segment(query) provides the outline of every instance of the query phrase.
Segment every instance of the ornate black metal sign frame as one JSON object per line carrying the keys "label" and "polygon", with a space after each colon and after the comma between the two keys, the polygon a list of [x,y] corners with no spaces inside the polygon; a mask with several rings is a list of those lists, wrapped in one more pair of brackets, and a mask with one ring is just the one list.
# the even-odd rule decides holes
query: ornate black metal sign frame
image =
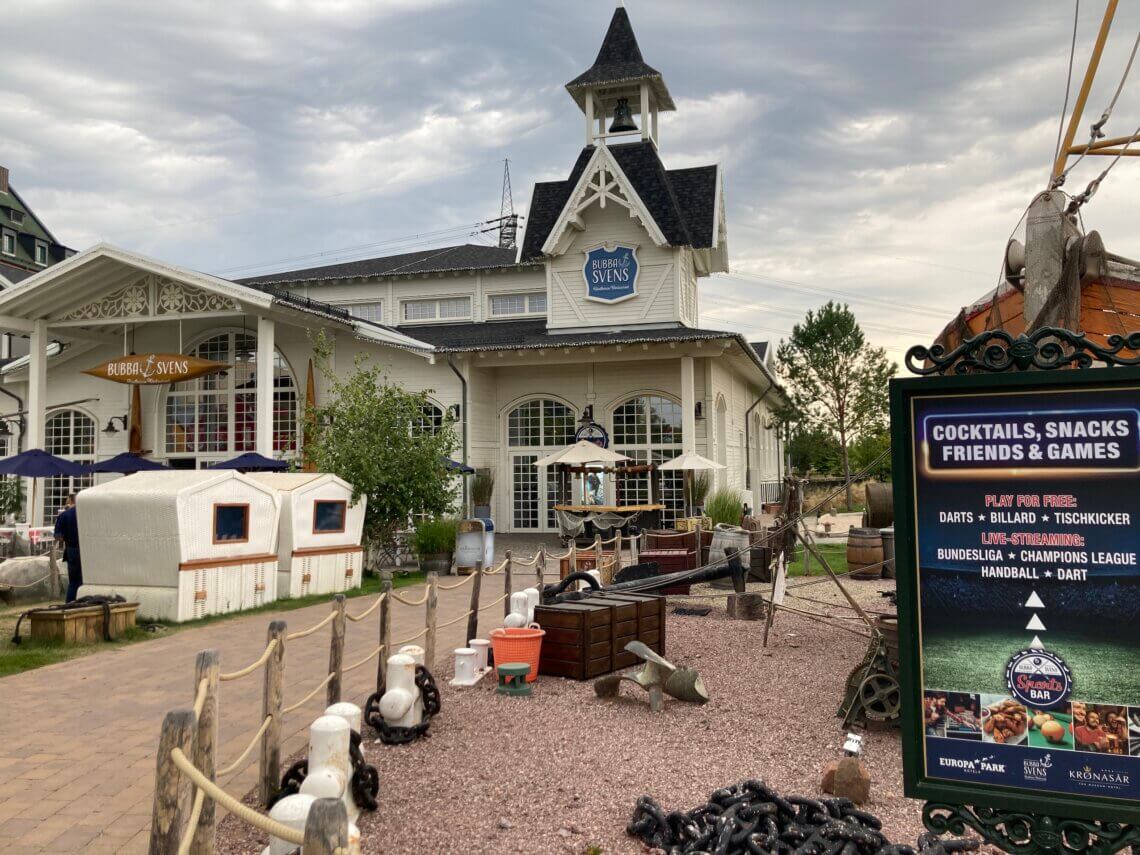
{"label": "ornate black metal sign frame", "polygon": [[[891,412],[901,677],[903,687],[902,730],[905,795],[926,801],[924,821],[929,830],[959,834],[973,829],[990,842],[1018,855],[1033,852],[1111,853],[1140,842],[1140,800],[1062,793],[1022,787],[949,780],[928,776],[924,760],[925,723],[920,648],[918,565],[916,530],[913,400],[933,396],[1016,394],[1068,390],[1140,387],[1140,357],[1120,355],[1122,350],[1140,350],[1140,333],[1112,338],[1104,349],[1081,335],[1052,328],[1027,336],[1013,337],[1003,331],[984,333],[948,353],[938,346],[912,348],[906,355],[907,366],[925,376],[891,381]],[[1087,369],[1052,371],[1057,368]]]}

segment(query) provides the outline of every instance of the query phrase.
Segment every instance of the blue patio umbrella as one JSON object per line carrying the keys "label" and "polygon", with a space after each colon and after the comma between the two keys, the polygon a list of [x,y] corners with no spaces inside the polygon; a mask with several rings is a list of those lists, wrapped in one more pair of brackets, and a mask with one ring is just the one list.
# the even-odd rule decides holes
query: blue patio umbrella
{"label": "blue patio umbrella", "polygon": [[[26,477],[34,479],[65,476],[78,476],[86,473],[82,465],[51,454],[41,449],[30,449],[0,460],[0,474]],[[31,523],[33,509],[36,505],[35,480],[33,480],[31,497],[28,506],[28,519]]]}
{"label": "blue patio umbrella", "polygon": [[248,452],[231,459],[214,464],[207,468],[214,469],[234,469],[245,472],[250,471],[286,471],[290,466],[285,460],[277,460],[252,452]]}
{"label": "blue patio umbrella", "polygon": [[167,470],[169,467],[131,452],[123,452],[109,459],[84,466],[84,471],[88,473],[111,473],[132,474],[140,471]]}
{"label": "blue patio umbrella", "polygon": [[51,454],[41,449],[30,449],[0,460],[0,474],[14,475],[33,478],[65,476],[75,476],[85,474],[85,469],[82,465]]}
{"label": "blue patio umbrella", "polygon": [[444,456],[443,463],[448,470],[459,472],[461,474],[474,474],[474,468]]}

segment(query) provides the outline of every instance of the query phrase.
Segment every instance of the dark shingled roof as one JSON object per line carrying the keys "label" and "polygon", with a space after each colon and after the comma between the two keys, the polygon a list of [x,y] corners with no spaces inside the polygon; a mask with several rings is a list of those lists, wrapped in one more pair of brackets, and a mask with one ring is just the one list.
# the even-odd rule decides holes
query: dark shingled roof
{"label": "dark shingled roof", "polygon": [[624,82],[651,80],[661,109],[668,110],[675,109],[660,72],[645,63],[625,7],[619,7],[615,11],[594,64],[587,70],[566,85],[567,90],[578,100],[576,90]]}
{"label": "dark shingled roof", "polygon": [[[609,146],[609,150],[645,205],[670,245],[687,245],[696,248],[711,248],[716,215],[717,166],[710,166],[666,171],[654,146],[649,140],[640,142]],[[523,262],[541,259],[543,246],[595,149],[590,145],[582,150],[568,179],[562,182],[548,182],[535,185],[521,257]]]}
{"label": "dark shingled roof", "polygon": [[514,266],[516,250],[482,245],[465,244],[456,246],[437,248],[396,255],[256,276],[235,280],[241,284],[251,285],[346,279],[374,276],[433,273]]}
{"label": "dark shingled roof", "polygon": [[34,275],[37,271],[33,271],[13,266],[0,262],[0,275],[10,283],[14,285]]}
{"label": "dark shingled roof", "polygon": [[564,333],[548,331],[546,318],[523,320],[401,326],[400,332],[433,345],[439,352],[453,352],[487,350],[534,349],[553,347],[705,340],[723,338],[738,338],[737,333],[677,326],[650,329],[604,330]]}

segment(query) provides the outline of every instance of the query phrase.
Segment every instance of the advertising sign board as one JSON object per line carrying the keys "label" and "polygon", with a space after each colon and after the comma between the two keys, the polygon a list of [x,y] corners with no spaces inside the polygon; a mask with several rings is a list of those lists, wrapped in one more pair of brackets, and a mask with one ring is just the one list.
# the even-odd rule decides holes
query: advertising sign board
{"label": "advertising sign board", "polygon": [[183,381],[226,370],[232,366],[224,363],[181,354],[148,353],[128,355],[109,360],[83,372],[90,375],[120,383],[143,385],[161,385]]}
{"label": "advertising sign board", "polygon": [[615,245],[611,250],[605,244],[585,250],[586,259],[583,268],[587,292],[587,299],[605,303],[616,303],[635,297],[637,293],[636,288],[639,271],[639,265],[636,254],[637,248],[623,245]]}
{"label": "advertising sign board", "polygon": [[935,802],[986,806],[1068,817],[1135,822],[1140,818],[1140,526],[1140,372],[1132,367],[894,380],[891,386],[900,636],[902,665],[905,787],[908,796]]}

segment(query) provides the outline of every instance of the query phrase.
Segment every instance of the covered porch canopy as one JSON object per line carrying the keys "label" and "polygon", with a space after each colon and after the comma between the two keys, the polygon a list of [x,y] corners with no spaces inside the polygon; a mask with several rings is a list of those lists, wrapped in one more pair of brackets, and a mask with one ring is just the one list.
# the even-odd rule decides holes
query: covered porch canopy
{"label": "covered porch canopy", "polygon": [[[44,447],[47,409],[47,372],[49,361],[66,359],[59,355],[59,345],[78,351],[113,348],[126,355],[126,331],[164,322],[175,326],[168,351],[181,352],[181,321],[204,321],[248,325],[262,352],[274,354],[277,325],[284,324],[307,330],[327,329],[336,334],[347,334],[360,341],[396,347],[432,358],[433,347],[385,326],[355,318],[343,309],[276,290],[250,287],[166,263],[102,243],[42,271],[0,294],[0,328],[30,337],[29,354],[3,367],[3,384],[27,383],[22,444],[25,449]],[[255,451],[268,456],[273,455],[273,358],[256,361],[255,403],[256,423]]]}

